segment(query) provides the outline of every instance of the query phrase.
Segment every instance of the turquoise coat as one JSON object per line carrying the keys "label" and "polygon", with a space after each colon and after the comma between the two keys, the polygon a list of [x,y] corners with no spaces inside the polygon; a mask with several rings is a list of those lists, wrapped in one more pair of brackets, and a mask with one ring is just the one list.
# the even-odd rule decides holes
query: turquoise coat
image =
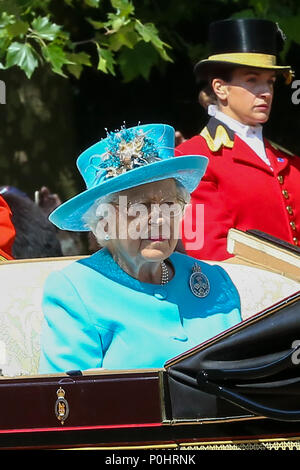
{"label": "turquoise coat", "polygon": [[[178,355],[241,321],[239,295],[229,276],[221,267],[210,265],[180,253],[173,253],[169,259],[175,270],[175,276],[164,286],[141,282],[128,275],[116,264],[107,250],[103,249],[87,258],[74,262],[58,272],[51,273],[46,282],[43,302],[44,320],[41,339],[40,373],[49,373],[102,367],[111,369],[161,368],[167,360]],[[208,277],[210,284],[210,293],[204,298],[197,297],[190,291],[189,280],[195,261],[200,265],[203,273]]]}

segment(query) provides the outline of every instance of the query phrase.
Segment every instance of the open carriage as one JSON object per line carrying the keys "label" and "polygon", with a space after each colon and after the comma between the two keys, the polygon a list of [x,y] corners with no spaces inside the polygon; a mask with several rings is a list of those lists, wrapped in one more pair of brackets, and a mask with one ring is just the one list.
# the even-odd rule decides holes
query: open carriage
{"label": "open carriage", "polygon": [[39,337],[42,319],[41,302],[44,282],[49,273],[72,262],[75,258],[64,258],[2,262],[0,266],[1,290],[0,317],[0,392],[2,407],[0,419],[0,449],[41,448],[111,448],[218,449],[299,448],[300,438],[300,250],[257,235],[231,230],[228,239],[228,250],[236,256],[220,264],[228,273],[237,287],[241,298],[243,322],[191,350],[169,361],[160,369],[109,371],[74,371],[53,375],[38,375]]}

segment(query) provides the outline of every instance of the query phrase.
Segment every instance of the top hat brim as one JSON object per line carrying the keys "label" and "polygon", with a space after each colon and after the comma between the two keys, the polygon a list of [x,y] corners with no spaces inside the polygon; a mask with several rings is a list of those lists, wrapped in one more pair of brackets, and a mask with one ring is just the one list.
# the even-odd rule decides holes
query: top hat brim
{"label": "top hat brim", "polygon": [[283,75],[288,79],[292,73],[291,66],[286,66],[272,65],[267,62],[257,61],[255,59],[249,60],[245,53],[245,58],[238,61],[223,60],[209,59],[203,60],[197,63],[194,68],[194,72],[198,81],[206,82],[211,75],[217,73],[222,67],[222,70],[230,69],[238,67],[245,67],[262,69],[267,70],[273,70]]}
{"label": "top hat brim", "polygon": [[186,156],[170,158],[146,165],[126,172],[118,176],[107,179],[105,182],[86,190],[67,201],[54,210],[49,217],[50,221],[62,230],[75,231],[91,231],[86,225],[82,218],[96,200],[103,196],[110,194],[115,193],[144,184],[171,178],[178,180],[190,193],[195,190],[204,174],[208,163],[207,157],[196,155],[186,155]]}

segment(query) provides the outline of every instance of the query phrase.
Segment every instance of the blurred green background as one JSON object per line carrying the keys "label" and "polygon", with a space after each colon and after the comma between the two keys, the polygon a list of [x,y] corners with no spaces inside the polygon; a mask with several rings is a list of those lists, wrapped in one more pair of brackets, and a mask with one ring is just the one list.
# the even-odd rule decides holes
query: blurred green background
{"label": "blurred green background", "polygon": [[[0,78],[6,84],[6,104],[0,104],[1,133],[0,138],[0,185],[13,185],[24,191],[33,199],[34,191],[45,185],[64,200],[85,188],[74,162],[82,150],[106,135],[105,129],[115,130],[125,123],[128,128],[139,123],[164,122],[172,125],[188,138],[201,130],[207,120],[206,114],[197,101],[198,92],[193,75],[193,65],[208,55],[208,26],[210,22],[235,16],[267,18],[278,22],[287,37],[280,61],[292,65],[296,74],[295,79],[300,76],[300,0],[72,0],[0,0]],[[299,128],[300,105],[292,104],[293,88],[278,82],[271,119],[265,126],[265,136],[300,155]]]}

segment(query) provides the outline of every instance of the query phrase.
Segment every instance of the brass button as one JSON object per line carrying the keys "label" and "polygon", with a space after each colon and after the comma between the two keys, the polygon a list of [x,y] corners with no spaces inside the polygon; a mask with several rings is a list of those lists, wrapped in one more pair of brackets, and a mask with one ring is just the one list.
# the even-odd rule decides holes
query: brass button
{"label": "brass button", "polygon": [[293,241],[295,245],[298,245],[298,239],[295,237],[293,237]]}
{"label": "brass button", "polygon": [[296,230],[296,225],[294,221],[291,221],[290,224],[293,230]]}
{"label": "brass button", "polygon": [[287,190],[282,190],[283,197],[284,196],[287,200],[289,198],[289,194]]}
{"label": "brass button", "polygon": [[291,216],[293,214],[293,210],[291,206],[287,206],[286,209]]}
{"label": "brass button", "polygon": [[283,184],[284,180],[283,176],[282,175],[278,175],[277,177],[280,184]]}

